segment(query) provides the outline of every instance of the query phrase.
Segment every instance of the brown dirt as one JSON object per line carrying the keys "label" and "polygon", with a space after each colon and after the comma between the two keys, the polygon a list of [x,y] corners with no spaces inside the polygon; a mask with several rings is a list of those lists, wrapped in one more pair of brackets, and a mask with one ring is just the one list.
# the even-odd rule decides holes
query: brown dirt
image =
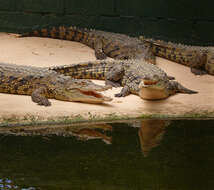
{"label": "brown dirt", "polygon": [[[182,94],[177,94],[165,100],[157,101],[148,101],[140,99],[138,96],[133,95],[123,98],[114,98],[112,102],[102,105],[98,105],[52,100],[52,107],[41,107],[32,102],[30,96],[25,96],[4,94],[0,93],[0,117],[6,117],[15,116],[22,117],[29,115],[43,119],[79,115],[86,117],[91,115],[104,116],[107,114],[126,115],[130,117],[136,117],[145,114],[166,114],[179,116],[188,113],[195,113],[202,114],[205,112],[214,112],[214,76],[207,75],[201,76],[196,76],[191,73],[189,68],[160,58],[157,58],[158,65],[170,75],[176,77],[176,80],[180,82],[185,86],[199,92],[200,93],[192,95]],[[81,62],[84,61],[95,60],[94,51],[91,49],[79,43],[67,41],[51,39],[30,37],[26,38],[17,38],[13,35],[9,35],[5,33],[0,33],[1,42],[0,45],[0,61],[2,62],[20,64],[20,65],[47,66],[61,65]],[[115,97],[113,95],[121,90],[121,88],[114,88],[103,93],[112,97]],[[103,81],[95,81],[100,84],[104,84]]]}

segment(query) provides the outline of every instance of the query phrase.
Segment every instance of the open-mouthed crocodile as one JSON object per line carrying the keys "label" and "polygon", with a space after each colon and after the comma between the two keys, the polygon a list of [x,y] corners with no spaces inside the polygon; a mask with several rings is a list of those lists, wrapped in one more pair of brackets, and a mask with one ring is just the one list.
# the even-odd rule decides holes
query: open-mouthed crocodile
{"label": "open-mouthed crocodile", "polygon": [[89,80],[73,79],[71,77],[65,76],[61,74],[47,68],[34,67],[28,66],[19,66],[14,64],[10,64],[0,63],[0,93],[6,93],[24,95],[31,95],[33,101],[41,105],[47,106],[52,105],[48,99],[49,98],[66,101],[76,101],[90,103],[100,103],[107,102],[112,100],[112,98],[103,95],[96,91],[102,91],[111,88],[110,86],[101,86],[95,84]]}
{"label": "open-mouthed crocodile", "polygon": [[100,139],[101,140],[105,143],[107,144],[111,144],[112,142],[112,137],[111,133],[112,131],[112,127],[110,124],[102,123],[88,123],[86,124],[81,124],[71,125],[73,124],[65,125],[44,125],[36,126],[28,125],[12,126],[14,127],[8,126],[0,127],[0,135],[4,135],[25,136],[45,136],[49,137],[53,136],[74,137],[75,137],[79,140],[84,141],[96,139]]}
{"label": "open-mouthed crocodile", "polygon": [[168,97],[171,95],[179,92],[182,93],[192,94],[197,92],[188,89],[184,87],[176,81],[171,81],[172,77],[167,76],[165,72],[155,65],[146,62],[141,60],[109,60],[95,61],[91,61],[84,63],[54,67],[50,67],[50,69],[68,76],[79,79],[79,78],[90,79],[98,79],[105,80],[107,85],[118,86],[123,86],[123,87],[120,93],[115,95],[117,97],[122,97],[126,96],[131,93],[134,94],[139,95],[141,98],[150,100],[163,99]]}
{"label": "open-mouthed crocodile", "polygon": [[192,72],[197,75],[205,74],[207,73],[213,75],[214,75],[214,47],[210,46],[205,47],[201,46],[192,46],[163,41],[145,38],[144,36],[140,36],[140,38],[144,44],[151,48],[152,51],[154,55],[165,58],[172,61],[185,65],[190,67]]}
{"label": "open-mouthed crocodile", "polygon": [[67,27],[61,26],[59,27],[55,27],[45,28],[38,30],[36,30],[22,34],[19,37],[35,36],[40,37],[47,37],[51,38],[67,40],[79,42],[88,46],[95,50],[95,55],[97,59],[102,60],[106,58],[107,56],[116,59],[144,59],[149,62],[155,64],[155,57],[149,47],[144,45],[138,38],[130,37],[124,34],[106,32],[98,30],[86,29],[80,29],[76,27]]}

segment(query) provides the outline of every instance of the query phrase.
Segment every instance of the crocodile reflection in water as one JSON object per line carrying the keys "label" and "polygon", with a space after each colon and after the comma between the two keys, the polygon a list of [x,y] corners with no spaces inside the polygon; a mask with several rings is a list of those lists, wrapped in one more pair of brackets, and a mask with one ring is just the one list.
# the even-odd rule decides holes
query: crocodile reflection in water
{"label": "crocodile reflection in water", "polygon": [[[98,124],[88,124],[64,126],[60,125],[52,126],[40,126],[34,127],[30,126],[26,127],[17,127],[9,128],[5,127],[0,129],[0,134],[6,134],[20,136],[36,136],[34,135],[44,136],[44,139],[47,139],[47,137],[55,135],[58,136],[71,137],[73,136],[82,141],[87,141],[93,139],[99,139],[108,144],[112,144],[112,126],[109,124],[102,123]],[[165,128],[169,125],[170,121],[162,120],[143,120],[141,121],[137,121],[130,124],[131,127],[138,127],[138,135],[142,153],[146,157],[151,150],[159,145],[162,139],[165,132]]]}
{"label": "crocodile reflection in water", "polygon": [[107,144],[111,144],[112,142],[112,138],[111,136],[107,136],[107,135],[96,130],[97,128],[98,129],[98,126],[100,127],[99,128],[102,128],[102,131],[110,131],[108,130],[112,131],[112,127],[110,125],[106,124],[100,124],[102,125],[96,125],[96,128],[96,129],[84,128],[80,129],[81,130],[75,131],[73,132],[73,136],[77,136],[79,140],[84,140],[84,141],[92,139],[103,139],[101,140]]}
{"label": "crocodile reflection in water", "polygon": [[[0,127],[0,178],[3,179],[7,178],[11,180],[19,187],[34,187],[38,190],[57,190],[61,189],[65,190],[76,189],[100,189],[135,190],[140,189],[155,190],[160,189],[169,190],[184,190],[195,189],[199,190],[206,189],[212,190],[214,186],[213,181],[213,173],[214,167],[213,162],[214,154],[213,150],[214,142],[214,135],[213,120],[173,120],[168,127],[162,127],[151,125],[154,131],[158,128],[157,132],[150,131],[150,125],[144,125],[140,130],[140,125],[147,122],[139,122],[138,128],[131,127],[133,121],[129,120],[127,124],[124,120],[109,124],[113,127],[113,132],[107,130],[106,134],[112,135],[112,145],[107,145],[99,139],[84,142],[76,140],[76,137],[51,136],[49,141],[44,140],[42,135],[38,136],[30,136],[24,137],[4,134]],[[148,142],[158,134],[165,130],[161,143],[154,140],[152,144],[160,144],[151,150],[146,158],[140,150],[138,131],[141,131],[144,142]],[[17,128],[13,125],[7,127],[4,125],[5,130]],[[38,124],[35,128],[42,128]],[[26,126],[26,128],[34,128],[31,126]],[[48,128],[56,128],[53,125]],[[78,124],[80,129],[83,125]],[[97,128],[98,132],[103,130]]]}
{"label": "crocodile reflection in water", "polygon": [[159,145],[165,133],[165,129],[170,123],[170,121],[162,120],[143,120],[142,122],[141,120],[140,127],[138,133],[140,143],[141,147],[141,151],[146,158],[151,150]]}
{"label": "crocodile reflection in water", "polygon": [[[112,142],[112,137],[108,135],[104,134],[112,131],[112,126],[108,124],[87,124],[89,125],[84,125],[64,126],[60,125],[52,126],[39,126],[35,127],[31,126],[17,127],[10,128],[4,127],[5,128],[0,128],[0,134],[14,135],[19,136],[35,136],[35,135],[48,137],[49,136],[54,136],[52,135],[68,137],[74,136],[79,140],[85,141],[93,139],[100,139],[107,144],[111,144]],[[48,138],[43,138],[46,139]]]}

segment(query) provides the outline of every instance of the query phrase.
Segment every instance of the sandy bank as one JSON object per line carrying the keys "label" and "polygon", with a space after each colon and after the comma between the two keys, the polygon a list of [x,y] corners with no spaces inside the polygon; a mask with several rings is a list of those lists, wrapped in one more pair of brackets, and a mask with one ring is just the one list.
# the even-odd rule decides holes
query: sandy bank
{"label": "sandy bank", "polygon": [[[137,117],[146,114],[166,114],[180,116],[188,113],[190,114],[195,113],[202,114],[207,113],[211,114],[214,110],[214,76],[207,75],[201,76],[196,76],[191,73],[189,68],[160,58],[157,59],[158,65],[170,75],[176,77],[176,80],[180,82],[185,86],[199,92],[200,93],[192,95],[182,94],[177,94],[165,100],[157,101],[145,101],[134,95],[130,95],[124,98],[116,98],[110,103],[103,105],[96,105],[80,103],[51,100],[53,106],[49,107],[41,107],[32,102],[30,96],[10,95],[0,93],[0,114],[1,118],[10,118],[15,116],[21,118],[32,117],[42,119],[62,117],[71,117],[76,115],[80,115],[84,117],[100,116],[104,117],[112,114],[122,116]],[[0,61],[2,62],[20,64],[22,65],[45,66],[61,65],[91,60],[95,60],[94,54],[93,50],[79,43],[67,41],[41,38],[16,38],[5,33],[0,33]],[[103,94],[113,97],[113,95],[121,90],[121,88],[113,88],[112,90],[108,90]],[[103,81],[95,81],[100,84],[104,84]]]}

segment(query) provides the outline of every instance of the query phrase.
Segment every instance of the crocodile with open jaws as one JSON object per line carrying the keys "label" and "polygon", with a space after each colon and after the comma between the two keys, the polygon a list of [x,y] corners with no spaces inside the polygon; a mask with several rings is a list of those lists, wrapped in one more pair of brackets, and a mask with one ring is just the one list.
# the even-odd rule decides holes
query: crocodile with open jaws
{"label": "crocodile with open jaws", "polygon": [[152,51],[154,55],[165,58],[172,61],[185,65],[190,67],[192,72],[197,75],[200,75],[208,73],[209,74],[214,75],[214,47],[210,46],[205,47],[201,46],[191,46],[169,42],[168,42],[146,38],[144,36],[140,36],[140,38],[144,44],[151,48]]}
{"label": "crocodile with open jaws", "polygon": [[74,41],[79,42],[88,46],[95,50],[95,55],[97,59],[102,60],[106,58],[107,56],[116,59],[124,60],[125,59],[144,59],[149,62],[155,64],[155,57],[149,47],[144,45],[144,44],[140,39],[128,36],[124,34],[115,33],[89,29],[80,29],[76,27],[68,27],[61,26],[55,27],[45,28],[24,33],[19,35],[18,37],[31,37],[29,36],[46,37],[60,39]]}
{"label": "crocodile with open jaws", "polygon": [[107,85],[118,87],[119,86],[123,86],[122,91],[114,96],[118,97],[122,97],[126,96],[131,93],[134,94],[139,95],[142,99],[153,100],[163,99],[169,97],[169,96],[179,92],[182,93],[192,94],[197,92],[188,89],[184,87],[176,81],[172,81],[173,77],[169,77],[165,72],[155,65],[148,63],[145,61],[133,59],[128,60],[103,60],[91,61],[83,63],[69,65],[50,67],[49,69],[70,77],[80,79],[80,78],[89,79],[96,79],[105,80]]}
{"label": "crocodile with open jaws", "polygon": [[48,99],[49,98],[66,101],[76,101],[90,103],[101,103],[113,100],[111,98],[103,95],[96,91],[102,91],[111,88],[110,86],[103,86],[97,85],[90,81],[91,80],[72,79],[68,77],[47,68],[34,67],[28,66],[20,66],[13,64],[0,63],[0,93],[6,93],[24,95],[31,95],[32,101],[38,103],[38,105],[42,105],[47,106],[52,105]]}

